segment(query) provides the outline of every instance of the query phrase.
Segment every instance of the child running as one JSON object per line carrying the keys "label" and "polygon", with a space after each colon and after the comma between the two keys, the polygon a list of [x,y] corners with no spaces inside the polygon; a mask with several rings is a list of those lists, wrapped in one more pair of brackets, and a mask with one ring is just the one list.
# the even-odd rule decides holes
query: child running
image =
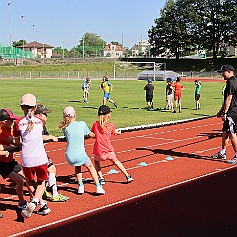
{"label": "child running", "polygon": [[117,135],[122,133],[120,132],[122,131],[115,129],[115,125],[109,122],[108,121],[111,116],[111,111],[109,107],[105,105],[103,105],[99,107],[98,111],[99,121],[95,121],[93,124],[91,131],[95,134],[95,139],[94,150],[93,148],[95,167],[97,172],[99,176],[99,180],[101,184],[105,184],[105,180],[102,173],[100,163],[102,161],[109,160],[118,167],[125,176],[126,176],[127,182],[130,182],[134,180],[131,175],[129,175],[122,163],[118,160],[114,151],[114,149],[111,143],[111,135],[113,134]]}
{"label": "child running", "polygon": [[175,109],[174,109],[173,113],[176,113],[177,108],[179,109],[179,113],[181,113],[181,104],[182,90],[184,90],[185,89],[183,85],[180,82],[181,78],[180,80],[180,77],[177,77],[176,81],[173,85],[174,91]]}
{"label": "child running", "polygon": [[86,153],[84,145],[84,136],[93,136],[94,134],[90,132],[88,127],[84,121],[76,122],[76,112],[74,108],[69,106],[64,109],[63,114],[63,118],[59,126],[59,128],[63,130],[65,136],[67,141],[66,153],[65,154],[67,163],[75,167],[75,172],[78,182],[78,194],[84,194],[84,185],[82,179],[82,171],[81,166],[84,165],[90,172],[95,182],[96,186],[96,194],[105,194],[105,191],[99,182],[97,174],[95,169],[90,159]]}
{"label": "child running", "polygon": [[[27,203],[23,196],[24,176],[21,165],[19,165],[17,161],[13,158],[13,153],[12,153],[8,151],[1,151],[0,154],[0,174],[4,179],[9,178],[15,182],[16,184],[16,192],[19,199],[18,208],[22,209],[26,209],[27,207]],[[13,120],[15,120],[19,118],[13,114],[10,109],[1,109],[0,112],[0,150],[5,150],[6,146],[9,146],[15,142],[15,140],[12,135],[12,131],[11,127],[13,123]]]}
{"label": "child running", "polygon": [[[48,159],[43,143],[42,130],[43,132],[43,121],[33,115],[36,108],[36,97],[32,94],[29,93],[24,95],[21,99],[21,109],[23,110],[24,116],[16,121],[14,125],[14,135],[20,135],[22,140],[22,163],[23,169],[26,179],[26,181],[34,192],[33,198],[31,200],[28,204],[26,209],[21,212],[22,216],[25,218],[29,218],[35,209],[38,203],[40,204],[40,208],[37,213],[41,215],[47,215],[51,210],[47,207],[46,202],[42,200],[42,196],[44,192],[45,188],[45,182],[48,178]],[[37,179],[35,183],[35,175]]]}
{"label": "child running", "polygon": [[113,87],[111,83],[109,81],[107,76],[103,76],[102,81],[102,82],[99,88],[103,90],[104,92],[103,101],[103,105],[106,105],[107,100],[111,103],[117,108],[117,102],[114,102],[110,97],[110,92],[112,91],[112,87]]}

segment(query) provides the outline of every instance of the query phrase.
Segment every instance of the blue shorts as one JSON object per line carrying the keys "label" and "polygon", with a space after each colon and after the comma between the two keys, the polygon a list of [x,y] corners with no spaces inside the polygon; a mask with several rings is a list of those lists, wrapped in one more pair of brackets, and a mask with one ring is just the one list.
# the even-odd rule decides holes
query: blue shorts
{"label": "blue shorts", "polygon": [[109,99],[110,99],[110,93],[108,92],[104,92],[104,98]]}

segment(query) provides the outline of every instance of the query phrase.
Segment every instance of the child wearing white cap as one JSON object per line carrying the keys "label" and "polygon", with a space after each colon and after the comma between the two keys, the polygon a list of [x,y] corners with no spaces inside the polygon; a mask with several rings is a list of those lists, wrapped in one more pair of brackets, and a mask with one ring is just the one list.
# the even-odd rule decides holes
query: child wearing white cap
{"label": "child wearing white cap", "polygon": [[84,165],[90,172],[95,182],[96,186],[96,193],[101,194],[105,194],[105,190],[103,188],[100,184],[98,178],[97,173],[90,159],[86,153],[84,145],[84,137],[93,135],[84,121],[76,122],[76,112],[74,108],[69,106],[64,109],[63,114],[63,118],[59,126],[59,128],[63,131],[67,141],[66,153],[65,154],[67,163],[75,167],[75,173],[77,177],[78,183],[78,193],[83,195],[84,191],[84,185],[82,179],[82,173],[81,166]]}
{"label": "child wearing white cap", "polygon": [[[41,215],[47,215],[51,210],[47,207],[46,202],[42,200],[42,196],[45,189],[45,182],[48,178],[48,173],[47,169],[48,165],[48,160],[46,152],[43,143],[42,130],[43,132],[43,121],[33,115],[36,108],[36,97],[32,94],[27,93],[21,99],[21,107],[23,111],[25,116],[17,120],[14,125],[14,136],[21,136],[22,144],[22,165],[26,180],[33,191],[36,184],[36,188],[32,200],[28,204],[26,209],[21,212],[22,216],[25,218],[29,218],[39,202],[40,204],[40,208],[37,213]],[[35,183],[35,173],[37,180]]]}

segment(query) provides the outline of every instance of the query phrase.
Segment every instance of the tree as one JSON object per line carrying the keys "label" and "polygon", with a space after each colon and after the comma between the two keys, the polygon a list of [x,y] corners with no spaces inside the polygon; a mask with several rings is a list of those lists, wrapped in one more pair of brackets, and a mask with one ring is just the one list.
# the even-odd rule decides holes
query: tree
{"label": "tree", "polygon": [[17,41],[13,41],[12,44],[13,47],[15,47],[23,45],[24,44],[25,45],[28,43],[26,41],[21,39],[22,40]]}
{"label": "tree", "polygon": [[91,57],[92,56],[102,56],[103,54],[103,50],[106,44],[106,42],[100,38],[101,37],[94,33],[85,33],[82,38],[79,42],[79,44],[75,47],[79,54],[83,56]]}

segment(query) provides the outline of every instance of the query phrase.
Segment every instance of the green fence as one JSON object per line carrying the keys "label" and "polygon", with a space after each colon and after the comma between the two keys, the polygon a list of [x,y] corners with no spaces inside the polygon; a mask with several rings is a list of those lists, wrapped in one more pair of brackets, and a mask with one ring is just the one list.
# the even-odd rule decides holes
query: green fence
{"label": "green fence", "polygon": [[19,49],[20,48],[16,48],[11,46],[6,46],[2,44],[0,44],[0,56],[3,58],[33,58],[33,56],[32,52],[27,51]]}

